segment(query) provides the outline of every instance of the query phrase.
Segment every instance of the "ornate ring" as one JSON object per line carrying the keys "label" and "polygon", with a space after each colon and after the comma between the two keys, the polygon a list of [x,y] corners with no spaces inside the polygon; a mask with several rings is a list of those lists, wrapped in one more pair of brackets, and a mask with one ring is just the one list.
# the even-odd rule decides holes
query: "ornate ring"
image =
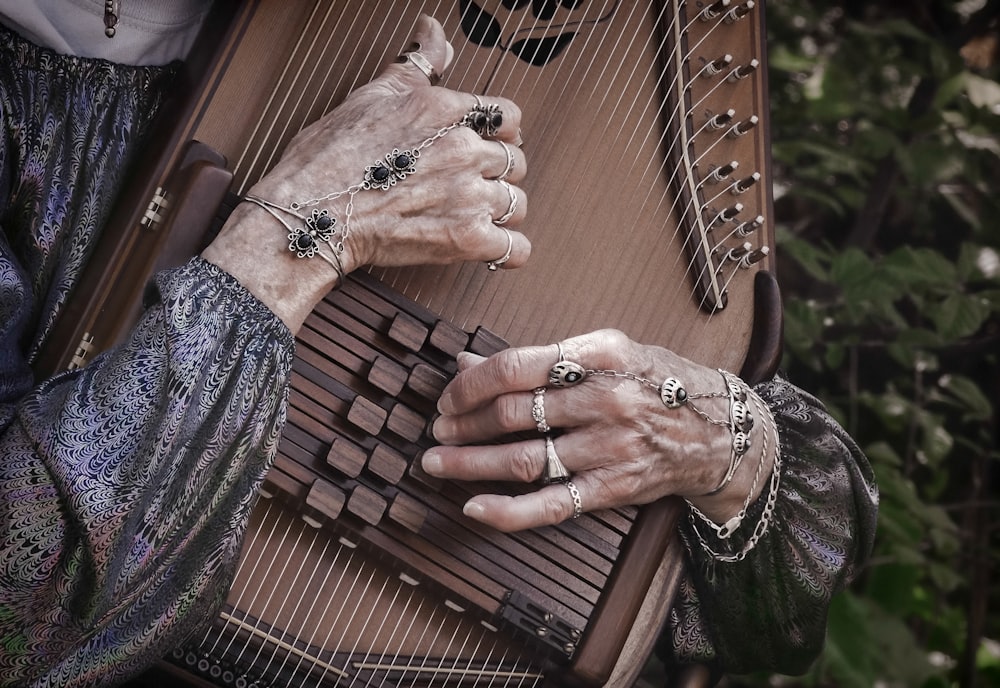
{"label": "ornate ring", "polygon": [[581,496],[579,490],[572,481],[567,480],[564,484],[569,491],[573,504],[574,512],[572,518],[575,519],[579,518],[583,512]]}
{"label": "ornate ring", "polygon": [[536,425],[538,432],[543,434],[549,432],[552,428],[546,423],[544,401],[545,387],[539,387],[534,389],[534,396],[532,408],[532,417]]}
{"label": "ornate ring", "polygon": [[513,241],[511,232],[507,228],[501,227],[507,234],[508,245],[505,254],[500,258],[486,262],[487,268],[491,271],[496,271],[500,266],[504,264],[510,259],[512,251]]}
{"label": "ornate ring", "polygon": [[555,483],[564,483],[569,481],[570,475],[569,471],[561,461],[556,453],[553,440],[549,436],[545,436],[545,471],[541,480],[543,485]]}
{"label": "ornate ring", "polygon": [[484,104],[481,98],[474,94],[476,104],[465,116],[463,123],[471,128],[482,137],[493,137],[498,133],[503,121],[502,109],[496,104]]}
{"label": "ornate ring", "polygon": [[413,50],[405,52],[398,57],[400,61],[408,61],[419,69],[428,79],[431,85],[437,85],[441,79],[441,75],[436,71],[431,63],[421,52]]}
{"label": "ornate ring", "polygon": [[493,220],[494,224],[498,225],[502,225],[509,221],[516,211],[517,205],[517,197],[511,185],[504,180],[498,179],[497,182],[505,187],[509,197],[509,206],[506,212],[500,217]]}
{"label": "ornate ring", "polygon": [[575,362],[566,360],[561,341],[557,343],[558,355],[558,362],[549,370],[548,382],[552,387],[563,388],[570,387],[578,384],[584,380],[587,375],[586,369],[581,365]]}
{"label": "ornate ring", "polygon": [[503,172],[494,178],[495,180],[500,181],[505,180],[512,170],[515,162],[513,151],[504,141],[496,141],[503,147],[506,157],[506,163]]}

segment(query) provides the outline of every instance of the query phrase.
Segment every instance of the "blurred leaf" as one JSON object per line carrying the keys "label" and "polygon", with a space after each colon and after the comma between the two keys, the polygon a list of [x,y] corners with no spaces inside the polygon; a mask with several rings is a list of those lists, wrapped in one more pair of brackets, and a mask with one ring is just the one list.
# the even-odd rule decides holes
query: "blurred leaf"
{"label": "blurred leaf", "polygon": [[964,376],[952,374],[941,376],[938,382],[940,389],[947,395],[954,399],[957,404],[965,411],[965,418],[974,421],[989,421],[993,416],[993,406],[989,398],[985,395],[976,382]]}
{"label": "blurred leaf", "polygon": [[931,316],[940,335],[945,339],[954,340],[970,336],[976,333],[981,327],[990,314],[990,306],[978,295],[952,294],[944,299],[932,312]]}

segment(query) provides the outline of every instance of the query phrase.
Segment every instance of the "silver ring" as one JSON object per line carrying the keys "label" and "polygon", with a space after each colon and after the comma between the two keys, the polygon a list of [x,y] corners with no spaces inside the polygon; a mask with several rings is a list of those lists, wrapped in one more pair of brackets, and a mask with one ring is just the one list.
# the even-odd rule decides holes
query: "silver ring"
{"label": "silver ring", "polygon": [[513,240],[511,231],[504,227],[500,227],[506,232],[507,236],[508,244],[506,252],[501,258],[486,262],[487,268],[491,271],[495,271],[509,260],[512,252]]}
{"label": "silver ring", "polygon": [[566,486],[570,493],[573,503],[574,512],[572,518],[575,519],[579,518],[583,512],[581,496],[579,490],[572,481],[567,481],[563,484]]}
{"label": "silver ring", "polygon": [[555,451],[553,439],[547,435],[545,438],[545,458],[546,462],[544,475],[541,480],[543,485],[568,482],[570,478],[570,474],[568,470],[559,458]]}
{"label": "silver ring", "polygon": [[436,85],[441,81],[441,76],[434,68],[431,62],[421,53],[417,51],[409,51],[404,53],[400,56],[401,60],[408,61],[419,69],[428,79],[431,85]]}
{"label": "silver ring", "polygon": [[538,432],[543,434],[549,432],[552,428],[546,423],[544,401],[545,387],[539,387],[534,389],[534,396],[532,408],[532,417],[536,425]]}
{"label": "silver ring", "polygon": [[548,384],[553,387],[560,388],[572,387],[582,382],[587,377],[587,371],[583,366],[575,362],[566,360],[564,350],[561,342],[557,342],[558,360],[550,369],[548,377]]}
{"label": "silver ring", "polygon": [[512,170],[515,162],[513,151],[504,141],[497,141],[503,148],[506,155],[506,164],[503,172],[494,178],[495,180],[500,181],[505,180]]}
{"label": "silver ring", "polygon": [[509,206],[506,212],[500,217],[493,220],[494,224],[498,225],[502,225],[509,221],[516,211],[517,205],[517,197],[511,185],[504,180],[498,179],[497,182],[505,187],[509,196]]}

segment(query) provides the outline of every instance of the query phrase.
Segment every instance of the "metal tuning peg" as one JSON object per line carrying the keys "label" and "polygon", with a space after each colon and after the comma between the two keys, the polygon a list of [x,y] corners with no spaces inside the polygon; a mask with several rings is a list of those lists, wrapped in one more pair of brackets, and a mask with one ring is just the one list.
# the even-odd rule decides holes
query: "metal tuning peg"
{"label": "metal tuning peg", "polygon": [[708,126],[713,129],[721,129],[729,125],[735,115],[735,109],[730,109],[723,113],[717,114],[708,120]]}
{"label": "metal tuning peg", "polygon": [[724,21],[730,24],[740,20],[752,11],[755,6],[754,0],[749,0],[744,4],[736,7],[727,12]]}
{"label": "metal tuning peg", "polygon": [[734,195],[738,195],[746,192],[762,178],[759,172],[754,172],[752,175],[744,179],[738,181],[733,184],[731,188],[731,193]]}
{"label": "metal tuning peg", "polygon": [[743,222],[737,227],[736,232],[739,236],[744,237],[748,236],[762,227],[764,223],[764,216],[759,215],[752,220]]}
{"label": "metal tuning peg", "polygon": [[744,79],[752,74],[760,67],[759,59],[753,58],[745,65],[739,66],[731,72],[727,78],[728,81],[733,82]]}
{"label": "metal tuning peg", "polygon": [[714,184],[719,183],[727,179],[739,166],[739,162],[734,160],[725,165],[713,167],[703,182],[703,184]]}
{"label": "metal tuning peg", "polygon": [[739,267],[744,268],[748,268],[754,264],[761,261],[769,255],[769,247],[763,246],[758,249],[754,249],[750,243],[746,242],[740,246],[731,248],[727,253],[725,257],[725,261],[737,262]]}
{"label": "metal tuning peg", "polygon": [[713,61],[707,62],[700,72],[701,76],[706,77],[713,76],[721,72],[731,64],[734,58],[731,54],[726,54],[721,57]]}
{"label": "metal tuning peg", "polygon": [[711,222],[709,227],[713,228],[721,224],[734,221],[742,211],[744,206],[740,203],[736,203],[736,204],[719,212]]}
{"label": "metal tuning peg", "polygon": [[734,138],[744,135],[754,128],[759,122],[758,116],[753,115],[749,118],[737,123],[731,127],[727,133],[727,137]]}
{"label": "metal tuning peg", "polygon": [[718,0],[716,2],[703,9],[699,16],[702,21],[708,21],[716,18],[725,11],[731,3],[731,0]]}

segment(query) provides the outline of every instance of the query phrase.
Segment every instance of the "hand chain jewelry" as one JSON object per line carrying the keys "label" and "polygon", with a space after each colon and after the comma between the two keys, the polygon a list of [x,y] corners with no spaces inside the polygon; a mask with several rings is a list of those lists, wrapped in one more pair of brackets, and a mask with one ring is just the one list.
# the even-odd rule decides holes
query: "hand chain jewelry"
{"label": "hand chain jewelry", "polygon": [[[718,526],[689,503],[691,509],[689,515],[695,535],[703,549],[715,560],[728,563],[742,561],[767,532],[773,516],[779,488],[782,463],[780,445],[776,427],[766,408],[762,406],[766,412],[762,414],[764,421],[764,438],[761,459],[751,488],[739,514],[722,527]],[[760,517],[753,531],[740,550],[733,554],[717,553],[704,538],[697,527],[695,516],[711,526],[721,538],[720,529],[727,528],[736,517],[743,521],[762,472],[762,468],[767,452],[767,434],[773,435],[774,447],[774,456],[767,496]],[[739,523],[727,529],[727,537],[734,532]],[[755,404],[763,402],[755,395]]]}
{"label": "hand chain jewelry", "polygon": [[[443,127],[411,149],[395,149],[365,168],[362,180],[346,188],[307,200],[291,202],[286,206],[249,194],[242,199],[264,209],[288,230],[288,250],[300,258],[320,257],[334,268],[342,283],[346,276],[341,259],[350,230],[350,220],[353,213],[355,195],[365,190],[386,191],[416,172],[417,162],[422,152],[452,131],[460,127],[470,127],[482,136],[494,136],[502,123],[502,112],[497,104],[486,105],[477,97],[477,103],[462,119]],[[314,207],[322,203],[335,201],[347,196],[341,227],[327,208],[319,209]],[[332,258],[320,249],[320,243],[325,243],[332,250]],[[293,224],[284,218],[286,214],[302,222]],[[498,265],[506,259],[494,261]],[[308,208],[310,213],[303,214]]]}

